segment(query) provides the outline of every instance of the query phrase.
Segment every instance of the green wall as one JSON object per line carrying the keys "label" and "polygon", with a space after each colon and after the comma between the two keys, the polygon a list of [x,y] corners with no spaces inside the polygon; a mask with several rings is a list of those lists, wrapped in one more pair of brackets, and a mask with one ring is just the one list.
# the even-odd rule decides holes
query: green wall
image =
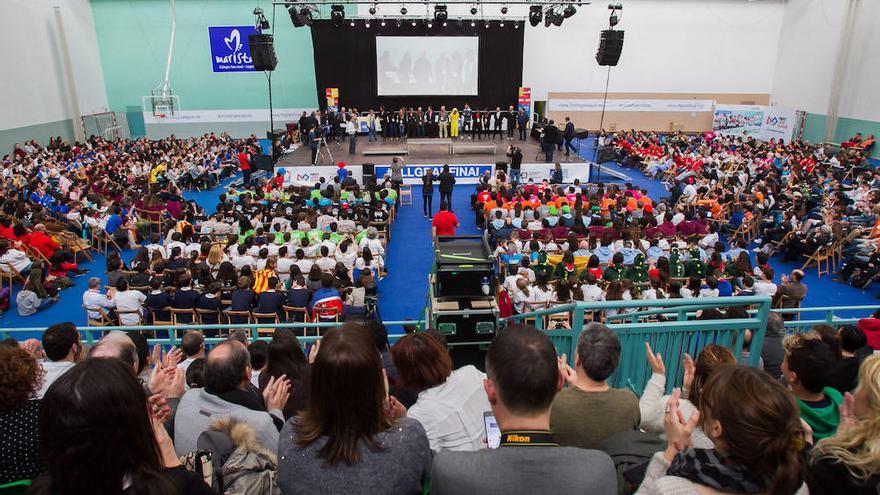
{"label": "green wall", "polygon": [[[833,141],[838,143],[846,140],[853,136],[859,131],[866,138],[872,134],[880,138],[880,122],[839,117]],[[804,123],[804,128],[802,137],[805,141],[817,143],[825,141],[825,130],[827,119],[825,115],[820,114],[806,113]],[[874,146],[871,157],[875,159],[880,159],[880,147]]]}
{"label": "green wall", "polygon": [[47,145],[50,137],[60,136],[64,139],[73,142],[74,138],[74,130],[72,121],[69,118],[64,120],[51,122],[41,124],[2,130],[0,130],[0,157],[6,154],[11,154],[15,143],[22,143],[28,140],[35,139],[43,146]]}
{"label": "green wall", "polygon": [[[143,118],[139,115],[143,97],[160,84],[164,77],[170,30],[170,2],[166,0],[91,0],[107,95],[111,111],[127,112],[131,135],[142,135],[144,131]],[[177,30],[171,70],[171,81],[174,92],[180,96],[181,110],[191,110],[268,108],[266,77],[262,72],[215,73],[212,69],[207,26],[252,25],[255,2],[238,0],[176,0]],[[302,108],[317,107],[313,53],[310,32],[307,28],[293,28],[285,9],[277,8],[275,23],[275,50],[279,65],[273,75],[273,107],[278,108]],[[272,6],[266,2],[261,2],[271,22]]]}

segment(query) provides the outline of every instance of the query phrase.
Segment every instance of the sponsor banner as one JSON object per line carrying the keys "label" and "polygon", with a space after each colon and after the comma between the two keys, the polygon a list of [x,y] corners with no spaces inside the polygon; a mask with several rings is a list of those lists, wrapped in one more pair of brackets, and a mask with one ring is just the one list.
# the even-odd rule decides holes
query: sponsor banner
{"label": "sponsor banner", "polygon": [[744,137],[748,136],[762,139],[762,130],[764,123],[764,116],[768,107],[757,105],[717,105],[713,117],[713,130],[719,134]]}
{"label": "sponsor banner", "polygon": [[[449,164],[450,173],[456,178],[456,184],[477,184],[481,176],[486,172],[492,172],[495,164],[461,164],[459,165]],[[411,164],[403,167],[402,175],[404,183],[409,184],[421,184],[421,179],[427,169],[433,169],[434,175],[437,176],[442,172],[444,164]],[[376,164],[375,169],[375,173],[378,180],[380,180],[387,174],[391,174],[390,164],[384,165]]]}
{"label": "sponsor banner", "polygon": [[[714,100],[634,99],[609,99],[605,105],[605,112],[711,112],[715,103]],[[603,99],[553,99],[548,102],[548,111],[591,112],[601,112],[603,108]]]}
{"label": "sponsor banner", "polygon": [[248,43],[248,35],[259,33],[254,26],[209,26],[208,29],[213,72],[234,72],[255,71]]}
{"label": "sponsor banner", "polygon": [[326,103],[328,112],[335,112],[338,110],[339,94],[339,88],[326,88],[325,91]]}
{"label": "sponsor banner", "polygon": [[771,139],[783,140],[787,143],[792,141],[795,133],[798,121],[797,111],[789,109],[776,107],[769,107],[766,111],[762,130],[761,139],[768,141]]}
{"label": "sponsor banner", "polygon": [[[532,178],[536,183],[545,180],[550,180],[551,176],[551,171],[555,168],[555,163],[525,163],[521,165],[521,174],[523,183]],[[582,183],[589,183],[590,171],[590,163],[561,163],[560,165],[563,172],[563,183],[572,183],[576,178]]]}
{"label": "sponsor banner", "polygon": [[[330,182],[337,176],[338,166],[315,166],[275,167],[275,174],[281,173],[284,177],[284,184],[305,185],[311,186],[319,182],[321,177],[325,177]],[[359,183],[363,182],[362,166],[347,166],[346,168],[351,176]]]}
{"label": "sponsor banner", "polygon": [[[200,123],[247,122],[269,122],[269,109],[238,109],[236,110],[177,110],[174,115],[162,117],[155,116],[150,112],[143,112],[145,124],[163,124]],[[310,113],[313,109],[276,109],[272,110],[275,122],[298,122],[303,111]]]}
{"label": "sponsor banner", "polygon": [[518,94],[518,108],[525,111],[526,115],[530,115],[531,92],[531,88],[525,87],[519,87]]}

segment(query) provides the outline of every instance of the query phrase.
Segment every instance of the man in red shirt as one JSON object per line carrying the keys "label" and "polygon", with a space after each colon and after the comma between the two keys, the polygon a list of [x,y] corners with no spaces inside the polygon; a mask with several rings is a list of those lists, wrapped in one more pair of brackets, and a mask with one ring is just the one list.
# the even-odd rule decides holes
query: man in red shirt
{"label": "man in red shirt", "polygon": [[432,220],[432,234],[434,237],[441,236],[455,236],[455,228],[459,227],[459,222],[454,213],[448,211],[448,205],[444,202],[440,202],[440,211],[436,214]]}
{"label": "man in red shirt", "polygon": [[246,148],[242,148],[238,155],[238,159],[240,164],[240,168],[243,174],[244,185],[249,185],[251,181],[251,175],[250,158],[247,152]]}

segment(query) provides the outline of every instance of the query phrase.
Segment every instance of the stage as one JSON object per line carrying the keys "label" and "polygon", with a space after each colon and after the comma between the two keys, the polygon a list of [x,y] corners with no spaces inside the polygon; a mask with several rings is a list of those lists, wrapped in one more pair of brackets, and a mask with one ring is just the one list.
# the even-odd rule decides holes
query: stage
{"label": "stage", "polygon": [[565,182],[572,182],[576,179],[583,183],[589,182],[591,163],[572,153],[569,158],[557,149],[554,153],[554,163],[545,163],[545,157],[536,141],[531,139],[524,141],[503,139],[449,139],[435,138],[391,139],[369,142],[366,136],[358,135],[356,154],[348,154],[348,139],[338,144],[330,140],[329,147],[322,146],[317,166],[310,164],[311,152],[308,147],[300,147],[282,157],[275,166],[276,173],[282,169],[285,176],[285,182],[299,184],[313,183],[318,178],[335,176],[336,164],[342,161],[359,182],[363,179],[362,165],[375,164],[375,177],[380,179],[389,172],[392,159],[396,156],[401,158],[405,164],[403,175],[405,183],[421,183],[421,178],[427,168],[433,169],[436,176],[444,164],[448,164],[459,184],[476,183],[486,171],[494,172],[496,162],[508,163],[507,150],[510,145],[518,146],[523,153],[522,168],[522,181],[533,179],[538,182],[550,178],[550,172],[558,161],[561,165]]}

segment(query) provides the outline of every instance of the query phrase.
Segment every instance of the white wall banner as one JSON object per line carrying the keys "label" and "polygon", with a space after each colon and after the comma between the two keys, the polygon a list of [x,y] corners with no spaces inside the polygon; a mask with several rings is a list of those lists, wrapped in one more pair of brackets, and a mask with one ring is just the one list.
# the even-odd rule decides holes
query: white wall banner
{"label": "white wall banner", "polygon": [[[337,176],[338,166],[295,166],[291,167],[275,166],[275,174],[281,173],[284,177],[284,185],[290,185],[291,184],[312,186],[318,182],[321,177],[325,177],[330,182]],[[359,183],[363,182],[362,166],[347,166],[346,168],[351,176]]]}
{"label": "white wall banner", "polygon": [[[526,182],[530,179],[534,179],[537,184],[545,179],[550,180],[551,176],[551,172],[556,165],[552,163],[524,163],[521,167],[522,182]],[[576,178],[583,184],[589,182],[590,172],[590,163],[560,163],[563,173],[563,183],[573,183]]]}
{"label": "white wall banner", "polygon": [[[151,112],[143,112],[145,124],[213,123],[236,122],[266,122],[270,121],[268,109],[240,109],[235,110],[177,110],[174,115],[168,114],[164,117],[156,116]],[[298,122],[303,111],[309,113],[315,109],[273,109],[274,120],[277,128],[284,128],[284,124],[288,122]]]}
{"label": "white wall banner", "polygon": [[769,107],[766,111],[761,134],[761,139],[767,141],[771,139],[782,140],[786,143],[791,142],[795,133],[798,121],[797,111],[791,109],[776,107]]}
{"label": "white wall banner", "polygon": [[737,136],[743,137],[748,136],[762,140],[762,129],[764,122],[764,115],[769,107],[758,105],[717,105],[714,112],[712,129],[719,134]]}
{"label": "white wall banner", "polygon": [[[715,103],[715,100],[635,99],[609,99],[605,105],[605,112],[711,112]],[[603,99],[551,99],[548,103],[548,111],[596,111],[601,112],[603,108]]]}
{"label": "white wall banner", "polygon": [[[450,173],[456,178],[456,184],[477,184],[481,176],[487,171],[492,173],[494,168],[494,164],[449,164]],[[425,174],[425,170],[432,169],[436,178],[442,172],[444,164],[411,164],[404,167],[402,173],[403,180],[405,184],[421,184],[422,178]],[[375,168],[375,172],[377,180],[382,180],[385,175],[391,173],[390,164],[376,164]]]}

